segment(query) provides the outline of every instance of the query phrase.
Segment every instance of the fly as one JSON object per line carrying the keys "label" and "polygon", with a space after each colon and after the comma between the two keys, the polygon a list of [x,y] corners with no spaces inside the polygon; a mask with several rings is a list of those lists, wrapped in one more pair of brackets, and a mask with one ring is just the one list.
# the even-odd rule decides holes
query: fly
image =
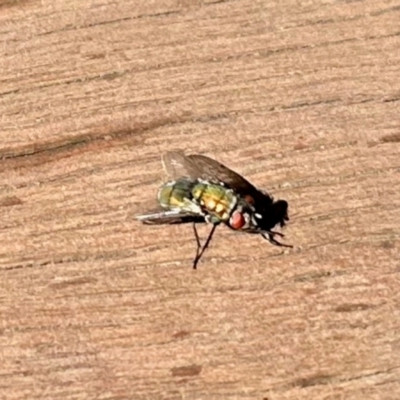
{"label": "fly", "polygon": [[[197,244],[196,255],[192,267],[196,269],[198,262],[209,244],[217,226],[222,223],[233,229],[255,234],[260,234],[274,245],[288,247],[292,246],[278,242],[275,237],[285,235],[271,230],[278,224],[283,227],[288,219],[288,203],[284,200],[275,201],[268,193],[259,190],[239,174],[220,163],[206,156],[194,154],[185,156],[182,151],[166,152],[162,158],[163,166],[170,180],[161,187],[158,194],[158,202],[161,207],[158,210],[136,217],[145,224],[171,224],[192,223]],[[205,223],[212,223],[212,228],[204,245],[202,247],[196,228],[196,223]]]}

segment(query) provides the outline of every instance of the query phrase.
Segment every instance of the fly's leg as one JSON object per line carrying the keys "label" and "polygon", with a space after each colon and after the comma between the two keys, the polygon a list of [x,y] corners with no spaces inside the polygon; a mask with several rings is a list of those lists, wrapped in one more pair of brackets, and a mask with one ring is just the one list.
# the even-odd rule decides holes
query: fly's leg
{"label": "fly's leg", "polygon": [[285,235],[280,232],[272,231],[271,231],[266,232],[271,236],[275,236],[284,237]]}
{"label": "fly's leg", "polygon": [[262,236],[272,244],[276,245],[276,246],[292,248],[294,247],[291,245],[285,244],[278,241],[274,238],[274,236],[278,236],[283,237],[284,235],[278,232],[270,231],[262,234]]}
{"label": "fly's leg", "polygon": [[196,251],[196,255],[195,260],[196,260],[199,254],[201,248],[201,244],[200,240],[196,227],[196,223],[193,223],[193,228],[195,236],[197,247]]}
{"label": "fly's leg", "polygon": [[207,249],[217,226],[216,224],[213,224],[213,226],[204,245],[202,247],[201,245],[199,237],[197,232],[196,225],[197,224],[193,223],[193,228],[197,244],[197,246],[196,255],[193,264],[193,269],[197,269],[197,265],[205,250]]}

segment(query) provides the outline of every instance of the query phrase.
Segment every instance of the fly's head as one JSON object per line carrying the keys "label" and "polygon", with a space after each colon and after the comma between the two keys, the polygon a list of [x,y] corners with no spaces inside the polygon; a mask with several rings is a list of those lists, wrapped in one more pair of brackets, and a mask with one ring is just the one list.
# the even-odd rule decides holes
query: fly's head
{"label": "fly's head", "polygon": [[282,227],[285,225],[286,221],[289,221],[288,210],[288,202],[284,200],[278,200],[272,204],[273,212],[276,218],[275,219],[276,223],[280,225]]}
{"label": "fly's head", "polygon": [[260,231],[269,231],[277,225],[283,227],[289,219],[288,212],[288,202],[284,200],[279,200],[275,201],[271,200],[273,201],[267,203],[262,207],[257,207],[256,211],[253,215],[252,221],[254,226]]}
{"label": "fly's head", "polygon": [[252,219],[255,209],[249,202],[240,200],[235,209],[232,213],[230,217],[228,222],[228,226],[232,229],[237,230],[245,230],[252,229],[253,224]]}

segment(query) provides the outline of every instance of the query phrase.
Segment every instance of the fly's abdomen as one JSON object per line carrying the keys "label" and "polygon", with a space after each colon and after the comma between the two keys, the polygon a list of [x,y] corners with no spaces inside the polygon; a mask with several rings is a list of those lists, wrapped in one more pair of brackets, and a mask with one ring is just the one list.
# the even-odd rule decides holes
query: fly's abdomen
{"label": "fly's abdomen", "polygon": [[158,200],[161,206],[165,208],[180,208],[184,206],[186,199],[191,197],[191,191],[194,184],[191,181],[180,180],[176,181],[168,182],[161,187],[158,194]]}
{"label": "fly's abdomen", "polygon": [[229,218],[237,202],[237,198],[232,190],[228,189],[222,185],[212,184],[205,182],[200,182],[195,184],[192,190],[193,198],[197,200],[197,201],[206,213],[211,216],[214,222],[226,222]]}
{"label": "fly's abdomen", "polygon": [[184,179],[180,179],[176,181],[168,182],[162,186],[159,190],[158,195],[158,199],[159,203],[163,208],[168,209],[177,209],[197,214],[202,215],[201,209],[196,203],[192,201],[192,188],[196,185],[196,181]]}

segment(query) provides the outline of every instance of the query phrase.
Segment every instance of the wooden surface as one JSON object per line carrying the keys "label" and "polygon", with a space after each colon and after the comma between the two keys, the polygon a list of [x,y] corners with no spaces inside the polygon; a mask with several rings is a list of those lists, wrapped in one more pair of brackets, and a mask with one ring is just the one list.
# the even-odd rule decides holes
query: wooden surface
{"label": "wooden surface", "polygon": [[[5,399],[269,399],[398,399],[400,391],[400,116],[400,5],[398,1],[258,1],[246,0],[117,2],[109,0],[85,0],[1,1],[0,6],[0,318],[0,398]],[[164,176],[159,154],[172,148],[212,156],[243,174],[257,186],[289,201],[291,221],[285,231],[286,241],[296,248],[282,251],[257,237],[219,229],[197,272],[190,269],[195,247],[191,226],[145,227],[133,217],[151,207]],[[204,238],[209,227],[199,230]]]}

